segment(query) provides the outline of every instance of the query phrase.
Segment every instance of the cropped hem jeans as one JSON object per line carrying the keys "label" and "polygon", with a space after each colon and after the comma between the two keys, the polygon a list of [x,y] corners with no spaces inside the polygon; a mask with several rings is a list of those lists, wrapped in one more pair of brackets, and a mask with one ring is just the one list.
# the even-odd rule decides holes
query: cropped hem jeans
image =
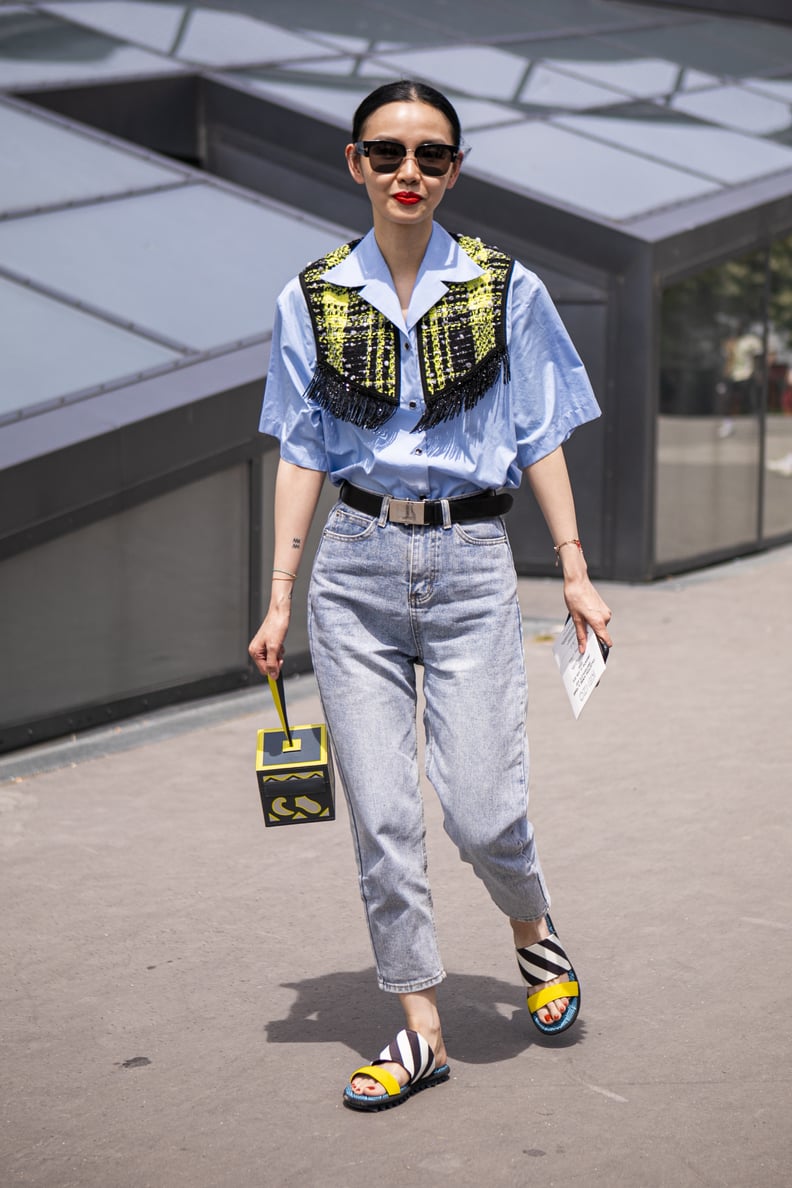
{"label": "cropped hem jeans", "polygon": [[427,989],[443,981],[427,868],[424,819],[417,752],[417,666],[423,666],[427,776],[441,801],[446,831],[503,914],[521,920],[540,919],[550,905],[528,816],[528,755],[525,728],[527,697],[521,621],[513,559],[502,518],[431,527],[395,524],[337,503],[330,512],[315,560],[309,595],[309,631],[312,659],[348,805],[363,900],[381,989],[398,993]]}

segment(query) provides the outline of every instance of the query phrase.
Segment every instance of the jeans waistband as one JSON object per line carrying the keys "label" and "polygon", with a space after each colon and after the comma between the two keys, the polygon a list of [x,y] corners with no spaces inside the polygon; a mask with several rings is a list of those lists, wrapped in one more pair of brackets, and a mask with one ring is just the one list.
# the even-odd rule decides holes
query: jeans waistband
{"label": "jeans waistband", "polygon": [[420,526],[439,526],[445,524],[444,505],[447,505],[450,522],[457,522],[496,517],[505,514],[513,505],[513,498],[510,494],[491,491],[481,491],[471,495],[445,500],[405,500],[377,494],[344,482],[340,490],[340,499],[349,506],[372,516],[381,516],[386,510],[389,522]]}

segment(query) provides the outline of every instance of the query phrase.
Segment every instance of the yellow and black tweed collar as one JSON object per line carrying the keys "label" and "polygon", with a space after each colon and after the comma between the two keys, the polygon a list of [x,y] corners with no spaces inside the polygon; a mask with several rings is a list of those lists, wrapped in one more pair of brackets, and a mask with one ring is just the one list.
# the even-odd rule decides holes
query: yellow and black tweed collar
{"label": "yellow and black tweed collar", "polygon": [[[514,260],[496,249],[468,236],[455,236],[463,249],[483,271],[471,280],[448,282],[448,290],[423,316],[416,327],[426,409],[415,430],[427,429],[472,408],[495,382],[502,367],[505,380],[509,378],[506,332],[506,300]],[[312,321],[317,351],[317,366],[305,394],[336,417],[367,429],[383,426],[398,406],[400,386],[400,344],[398,328],[360,295],[359,289],[336,285],[323,278],[325,273],[345,259],[361,241],[357,240],[341,246],[308,266],[299,276]]]}

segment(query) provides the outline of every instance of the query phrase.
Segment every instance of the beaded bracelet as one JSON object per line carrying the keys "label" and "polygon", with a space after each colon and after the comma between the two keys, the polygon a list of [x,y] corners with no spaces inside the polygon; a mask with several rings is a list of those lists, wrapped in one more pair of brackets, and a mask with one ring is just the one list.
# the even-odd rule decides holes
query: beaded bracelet
{"label": "beaded bracelet", "polygon": [[560,550],[567,545],[575,545],[582,553],[582,545],[580,539],[574,538],[562,542],[557,545],[554,545],[554,549],[556,556],[555,566],[558,567],[560,560]]}

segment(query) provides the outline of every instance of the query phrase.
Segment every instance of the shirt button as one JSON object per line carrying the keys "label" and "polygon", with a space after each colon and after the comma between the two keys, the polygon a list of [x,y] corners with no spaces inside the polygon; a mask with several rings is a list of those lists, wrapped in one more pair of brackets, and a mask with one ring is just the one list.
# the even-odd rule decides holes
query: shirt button
{"label": "shirt button", "polygon": [[414,409],[418,406],[416,401],[410,401],[409,403],[409,407],[410,409]]}
{"label": "shirt button", "polygon": [[423,451],[420,447],[418,447],[412,452],[416,455],[422,455]]}

